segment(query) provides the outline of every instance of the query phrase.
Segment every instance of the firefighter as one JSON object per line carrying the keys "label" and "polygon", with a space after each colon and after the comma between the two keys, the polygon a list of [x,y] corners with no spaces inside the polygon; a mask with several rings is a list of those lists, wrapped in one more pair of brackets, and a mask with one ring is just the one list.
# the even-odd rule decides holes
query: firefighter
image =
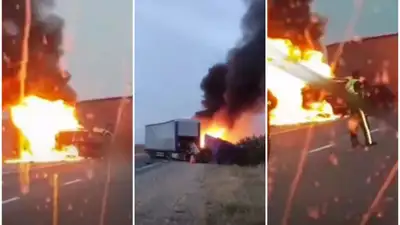
{"label": "firefighter", "polygon": [[357,105],[359,100],[367,97],[366,88],[366,83],[364,79],[360,75],[358,71],[352,72],[352,76],[347,79],[345,86],[346,91],[350,94],[350,98],[348,102],[349,107],[350,111],[350,117],[348,121],[348,126],[352,147],[356,147],[360,145],[357,133],[361,124],[362,129],[365,139],[365,145],[368,146],[376,145],[376,142],[373,141],[370,129],[370,126],[367,117],[362,109]]}

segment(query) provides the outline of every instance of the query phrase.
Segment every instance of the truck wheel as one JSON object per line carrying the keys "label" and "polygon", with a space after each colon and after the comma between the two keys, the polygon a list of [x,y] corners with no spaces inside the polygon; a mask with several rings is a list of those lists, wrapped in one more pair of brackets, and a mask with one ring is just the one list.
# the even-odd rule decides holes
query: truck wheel
{"label": "truck wheel", "polygon": [[155,154],[150,152],[146,152],[148,155],[150,159],[155,159],[156,158]]}

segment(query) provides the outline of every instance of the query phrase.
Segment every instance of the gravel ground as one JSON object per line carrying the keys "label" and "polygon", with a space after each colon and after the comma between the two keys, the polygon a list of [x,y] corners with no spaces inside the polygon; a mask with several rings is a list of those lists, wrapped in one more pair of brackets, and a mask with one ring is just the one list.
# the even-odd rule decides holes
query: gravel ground
{"label": "gravel ground", "polygon": [[205,204],[205,200],[201,185],[204,177],[204,169],[205,165],[197,164],[192,164],[173,162],[160,166],[135,177],[135,220],[136,224],[141,225],[168,224],[180,224],[184,225],[197,224],[204,224],[205,213],[204,208]]}
{"label": "gravel ground", "polygon": [[135,185],[135,222],[139,225],[167,224],[186,225],[201,225],[205,224],[222,225],[241,225],[246,224],[250,225],[265,224],[265,172],[264,167],[252,168],[242,168],[235,166],[222,166],[202,164],[194,164],[171,162],[136,176]]}

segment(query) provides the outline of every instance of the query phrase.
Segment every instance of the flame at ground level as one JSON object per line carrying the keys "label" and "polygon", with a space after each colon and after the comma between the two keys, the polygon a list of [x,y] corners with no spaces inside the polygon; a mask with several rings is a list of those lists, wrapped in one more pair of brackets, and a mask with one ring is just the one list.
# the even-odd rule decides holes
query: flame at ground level
{"label": "flame at ground level", "polygon": [[45,162],[71,160],[79,160],[79,153],[75,146],[66,146],[61,149],[56,149],[56,135],[62,131],[78,130],[81,126],[75,116],[75,111],[74,107],[67,105],[61,100],[55,101],[51,101],[35,96],[27,96],[19,104],[11,107],[11,119],[13,123],[19,130],[21,134],[21,143],[19,149],[19,159],[7,160],[6,163],[29,162]]}
{"label": "flame at ground level", "polygon": [[297,78],[288,72],[282,67],[272,63],[274,61],[284,61],[287,63],[300,64],[314,71],[327,78],[332,77],[332,72],[330,66],[324,62],[324,55],[320,52],[313,50],[302,51],[298,47],[293,45],[290,40],[284,39],[272,39],[268,38],[268,44],[274,47],[282,53],[282,56],[274,55],[273,51],[268,51],[267,82],[267,87],[277,99],[278,103],[276,107],[271,113],[270,121],[272,125],[278,125],[325,121],[337,119],[338,117],[334,115],[333,110],[331,105],[325,101],[321,101],[310,104],[308,109],[303,108],[303,102],[302,89],[306,86],[305,82]]}
{"label": "flame at ground level", "polygon": [[213,125],[211,126],[201,130],[200,143],[200,147],[204,148],[205,146],[205,136],[207,135],[212,137],[219,138],[223,140],[227,140],[227,136],[226,133],[227,129],[223,127],[220,127],[216,125]]}

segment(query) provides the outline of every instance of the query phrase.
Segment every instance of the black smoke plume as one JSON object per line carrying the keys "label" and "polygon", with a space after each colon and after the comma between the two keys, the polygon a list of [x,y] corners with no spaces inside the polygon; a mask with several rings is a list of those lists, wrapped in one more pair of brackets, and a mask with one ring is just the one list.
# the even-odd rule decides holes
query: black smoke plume
{"label": "black smoke plume", "polygon": [[[243,37],[239,45],[232,49],[228,55],[227,63],[214,65],[203,79],[201,88],[204,93],[203,105],[205,110],[195,113],[199,117],[212,117],[214,114],[222,109],[226,109],[226,115],[227,123],[232,126],[234,122],[242,112],[256,108],[259,108],[261,103],[264,110],[265,98],[265,42],[266,38],[265,21],[265,0],[246,0],[247,11],[242,20]],[[319,50],[322,47],[319,40],[323,34],[325,24],[325,20],[318,15],[311,12],[310,8],[311,0],[268,0],[268,37],[273,38],[286,38],[292,40],[293,43],[303,48],[311,48]]]}
{"label": "black smoke plume", "polygon": [[225,105],[225,100],[224,95],[226,91],[226,84],[228,69],[228,64],[217,64],[210,68],[207,75],[203,79],[200,86],[204,94],[202,104],[205,110],[196,113],[197,116],[204,117],[211,117]]}
{"label": "black smoke plume", "polygon": [[14,104],[19,100],[20,92],[20,83],[18,75],[22,62],[22,42],[24,34],[25,21],[26,17],[26,1],[30,1],[31,9],[31,23],[29,35],[27,67],[27,71],[25,83],[25,94],[33,94],[50,99],[63,99],[69,102],[74,102],[76,98],[76,93],[68,84],[70,78],[70,74],[60,68],[59,62],[63,52],[62,48],[64,21],[52,12],[55,4],[53,0],[2,0],[3,11],[2,9],[3,16],[2,21],[3,37],[2,41],[3,51],[2,65],[3,73],[2,81],[3,107]]}
{"label": "black smoke plume", "polygon": [[208,74],[202,79],[201,88],[204,93],[203,105],[206,110],[196,113],[196,116],[203,117],[212,117],[218,111],[222,109],[226,109],[226,122],[231,126],[240,114],[240,113],[252,107],[259,102],[259,99],[264,97],[265,89],[264,81],[265,77],[265,0],[247,0],[246,3],[248,7],[247,11],[242,20],[243,37],[238,45],[229,52],[227,62],[215,65],[210,69]]}

